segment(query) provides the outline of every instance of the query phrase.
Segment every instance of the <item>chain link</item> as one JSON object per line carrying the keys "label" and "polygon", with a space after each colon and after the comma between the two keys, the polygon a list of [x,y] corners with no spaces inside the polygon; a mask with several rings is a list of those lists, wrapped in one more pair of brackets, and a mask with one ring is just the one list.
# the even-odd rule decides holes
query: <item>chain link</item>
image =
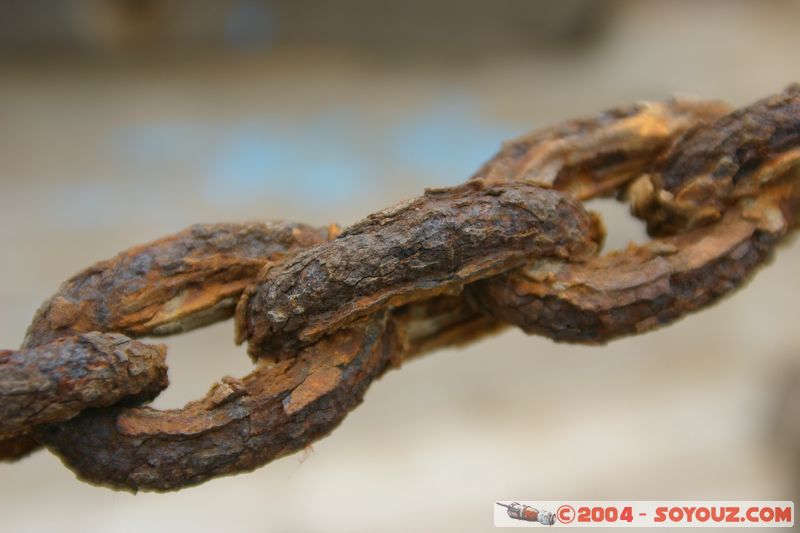
{"label": "chain link", "polygon": [[[634,105],[545,128],[508,143],[463,186],[426,191],[424,196],[377,213],[341,232],[337,225],[321,228],[289,223],[200,225],[102,261],[71,278],[38,310],[20,350],[0,353],[0,457],[13,460],[44,444],[83,480],[129,490],[173,490],[221,475],[247,471],[302,448],[330,432],[359,403],[372,380],[411,357],[442,347],[465,344],[510,324],[559,341],[595,343],[656,328],[706,306],[741,286],[797,225],[800,202],[800,86],[794,84],[781,93],[734,112],[721,102],[680,99]],[[161,411],[142,405],[166,386],[165,347],[142,344],[135,337],[178,333],[234,316],[237,342],[247,341],[256,369],[243,379],[222,378],[205,397],[180,409]],[[647,223],[652,241],[598,256],[604,232],[600,219],[580,202],[610,194],[630,203],[633,213]]]}

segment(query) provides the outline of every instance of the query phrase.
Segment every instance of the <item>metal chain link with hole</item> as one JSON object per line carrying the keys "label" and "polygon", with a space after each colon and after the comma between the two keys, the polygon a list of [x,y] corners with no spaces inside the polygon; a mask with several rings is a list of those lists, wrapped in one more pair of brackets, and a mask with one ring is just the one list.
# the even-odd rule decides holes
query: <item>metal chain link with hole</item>
{"label": "metal chain link with hole", "polygon": [[[174,490],[218,476],[252,470],[276,458],[301,449],[330,432],[362,399],[369,384],[386,370],[426,351],[467,343],[510,324],[561,342],[601,343],[620,336],[648,331],[710,304],[741,286],[798,224],[800,198],[800,85],[792,85],[780,93],[733,112],[722,102],[683,99],[637,104],[549,127],[509,142],[463,186],[425,191],[424,196],[373,214],[342,232],[335,224],[321,229],[287,222],[202,225],[126,251],[72,276],[38,311],[19,350],[0,352],[0,458],[13,461],[44,444],[85,481],[128,490]],[[202,399],[172,411],[141,406],[167,386],[164,346],[141,343],[136,337],[184,332],[235,315],[236,342],[246,342],[256,368],[243,379],[224,377]],[[604,230],[598,216],[585,210],[581,201],[614,195],[630,204],[632,213],[646,222],[652,241],[599,256]]]}

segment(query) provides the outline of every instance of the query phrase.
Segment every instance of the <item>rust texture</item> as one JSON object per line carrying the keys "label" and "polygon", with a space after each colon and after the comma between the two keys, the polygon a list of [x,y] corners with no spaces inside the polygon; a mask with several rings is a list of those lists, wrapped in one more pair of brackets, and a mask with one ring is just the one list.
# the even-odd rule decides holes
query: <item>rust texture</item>
{"label": "rust texture", "polygon": [[631,246],[623,251],[606,255],[581,265],[542,262],[507,275],[481,281],[471,288],[471,293],[481,307],[501,320],[519,326],[529,333],[542,334],[560,341],[599,343],[624,335],[643,332],[659,327],[713,302],[741,285],[755,269],[770,258],[777,235],[759,232],[757,225],[740,219],[740,213],[731,213],[719,224],[697,229],[679,236],[653,241],[643,246]]}
{"label": "rust texture", "polygon": [[237,341],[248,340],[253,356],[272,356],[290,352],[292,348],[315,340],[352,320],[386,307],[392,307],[446,293],[458,293],[466,283],[513,268],[534,257],[559,257],[572,260],[585,258],[594,252],[597,233],[593,220],[580,204],[558,192],[523,183],[489,186],[479,180],[459,187],[426,191],[424,196],[374,214],[347,229],[335,241],[301,252],[279,265],[266,267],[257,284],[248,288],[237,309]]}
{"label": "rust texture", "polygon": [[403,306],[392,310],[396,328],[397,340],[403,360],[442,348],[462,346],[499,331],[506,325],[473,305],[463,293],[458,295],[442,295],[423,301]]}
{"label": "rust texture", "polygon": [[86,412],[66,423],[42,428],[40,436],[82,479],[128,489],[168,490],[199,483],[214,476],[251,470],[273,459],[299,450],[330,432],[362,399],[368,385],[388,367],[395,351],[391,328],[386,326],[386,317],[378,315],[342,330],[299,352],[295,358],[260,365],[244,379],[226,378],[212,387],[206,397],[179,410],[160,411],[149,408],[116,408]]}
{"label": "rust texture", "polygon": [[66,281],[55,295],[42,305],[27,333],[24,346],[29,347],[45,343],[61,336],[92,331],[115,331],[133,336],[163,334],[189,330],[231,315],[239,295],[268,261],[276,261],[293,251],[326,241],[335,228],[314,228],[300,224],[280,223],[220,224],[196,225],[182,232],[125,251],[112,259],[95,264]]}
{"label": "rust texture", "polygon": [[[340,233],[336,226],[318,229],[290,223],[195,226],[187,231],[124,252],[73,277],[37,313],[22,351],[0,354],[0,376],[6,360],[11,381],[0,381],[0,396],[14,396],[14,387],[32,394],[17,408],[0,409],[0,426],[16,436],[0,440],[0,460],[14,459],[43,442],[84,480],[124,490],[173,490],[215,477],[249,470],[300,449],[330,432],[361,400],[370,383],[388,369],[434,349],[467,343],[511,325],[561,341],[596,343],[661,326],[712,303],[742,286],[800,221],[800,88],[792,85],[782,93],[733,112],[720,102],[679,99],[624,107],[539,130],[507,144],[463,186],[430,191],[421,197],[375,214]],[[156,392],[159,385],[133,390],[129,375],[118,385],[101,377],[93,400],[82,394],[81,378],[103,367],[83,351],[64,347],[93,336],[106,339],[113,332],[135,336],[183,331],[231,316],[235,305],[238,341],[247,340],[257,367],[244,379],[224,378],[203,398],[180,409],[163,411],[130,404]],[[598,217],[585,211],[579,201],[612,194],[628,202],[657,239],[600,256],[596,255],[603,231]],[[48,367],[48,382],[75,387],[76,402],[37,386],[39,363],[60,359],[64,361]],[[37,418],[47,407],[25,416],[28,406],[63,405],[68,410],[47,421]],[[163,352],[119,336],[128,348]]]}
{"label": "rust texture", "polygon": [[67,420],[87,408],[109,406],[122,399],[150,400],[168,385],[165,357],[166,347],[149,345],[130,339],[120,334],[90,333],[73,337],[63,338],[35,348],[0,352],[0,438],[7,438],[24,432],[33,425]]}
{"label": "rust texture", "polygon": [[568,192],[573,197],[582,200],[613,194],[629,180],[643,172],[677,137],[700,124],[717,118],[731,110],[724,102],[676,98],[663,102],[647,102],[611,109],[593,117],[571,120],[535,131],[504,144],[503,148],[471,178],[494,182],[523,181]]}
{"label": "rust texture", "polygon": [[[268,262],[278,262],[294,251],[321,243],[335,237],[340,231],[336,224],[322,229],[289,222],[258,223],[198,224],[178,233],[123,251],[114,258],[97,263],[72,277],[61,286],[58,292],[41,306],[27,332],[23,347],[34,347],[62,337],[91,331],[122,332],[130,336],[165,334],[189,330],[230,317],[240,294]],[[0,456],[9,460],[24,456],[39,447],[34,437],[30,435],[0,440]]]}
{"label": "rust texture", "polygon": [[[480,307],[497,318],[523,328],[527,332],[547,335],[557,340],[596,343],[627,334],[640,333],[668,323],[713,302],[742,285],[757,268],[771,258],[775,244],[797,223],[800,180],[796,167],[800,157],[800,86],[792,85],[783,93],[693,128],[661,158],[660,166],[631,185],[630,196],[637,214],[647,220],[649,229],[662,234],[671,216],[696,229],[679,228],[684,232],[593,259],[581,265],[543,261],[507,275],[483,280],[471,287],[471,295]],[[673,198],[657,187],[642,187],[641,181],[663,183],[680,192]],[[703,187],[702,199],[696,196]]]}
{"label": "rust texture", "polygon": [[783,92],[726,115],[711,124],[699,124],[682,136],[662,158],[653,171],[641,177],[631,191],[631,200],[636,214],[647,221],[648,231],[654,234],[673,234],[686,228],[709,223],[720,219],[726,208],[742,198],[757,194],[764,185],[782,176],[800,161],[800,84],[793,84]]}

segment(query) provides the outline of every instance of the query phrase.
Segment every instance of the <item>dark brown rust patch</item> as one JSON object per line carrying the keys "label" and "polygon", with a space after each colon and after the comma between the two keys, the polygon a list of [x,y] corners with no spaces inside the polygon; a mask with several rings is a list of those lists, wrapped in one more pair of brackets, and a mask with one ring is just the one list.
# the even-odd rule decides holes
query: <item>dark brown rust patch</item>
{"label": "dark brown rust patch", "polygon": [[281,264],[267,267],[255,285],[247,289],[237,308],[238,341],[249,340],[251,354],[255,356],[277,356],[290,354],[293,348],[313,341],[355,319],[383,308],[393,307],[443,294],[458,294],[466,283],[513,268],[534,257],[558,257],[581,261],[595,252],[597,236],[593,218],[575,201],[557,192],[522,183],[488,186],[478,180],[463,186],[429,191],[422,197],[377,213],[346,230],[335,240],[302,252]]}
{"label": "dark brown rust patch", "polygon": [[65,423],[47,427],[38,434],[58,456],[84,480],[131,491],[140,489],[166,491],[200,483],[212,477],[251,470],[276,458],[299,450],[329,433],[362,399],[368,385],[386,369],[395,350],[393,327],[387,327],[386,317],[379,314],[338,332],[301,351],[291,360],[261,365],[240,381],[220,401],[219,384],[204,398],[178,410],[160,411],[145,407],[90,410]]}
{"label": "dark brown rust patch", "polygon": [[660,235],[674,234],[691,227],[719,220],[726,208],[743,198],[757,195],[763,186],[779,178],[800,163],[800,85],[795,84],[788,87],[785,91],[728,114],[712,122],[698,125],[677,142],[650,174],[642,177],[630,191],[635,214],[646,220],[651,234]]}
{"label": "dark brown rust patch", "polygon": [[33,431],[26,432],[6,439],[0,439],[0,462],[13,462],[23,458],[39,448],[40,444],[33,433]]}
{"label": "dark brown rust patch", "polygon": [[[755,225],[743,223],[738,226],[716,226],[700,229],[685,238],[674,238],[659,242],[667,249],[675,241],[682,241],[687,247],[668,255],[662,255],[646,246],[634,246],[622,252],[607,255],[583,265],[558,265],[543,263],[540,267],[519,271],[476,283],[470,290],[477,303],[498,319],[517,325],[529,333],[541,334],[559,341],[590,343],[601,343],[620,336],[643,332],[665,325],[689,312],[714,302],[721,296],[741,285],[753,270],[768,258],[771,247],[757,238]],[[699,253],[711,255],[695,265],[692,254]]]}
{"label": "dark brown rust patch", "polygon": [[164,347],[144,344],[118,334],[87,333],[83,335],[59,339],[40,347],[3,353],[0,357],[0,437],[7,438],[25,432],[33,425],[67,420],[86,408],[109,406],[122,399],[150,400],[168,385]]}

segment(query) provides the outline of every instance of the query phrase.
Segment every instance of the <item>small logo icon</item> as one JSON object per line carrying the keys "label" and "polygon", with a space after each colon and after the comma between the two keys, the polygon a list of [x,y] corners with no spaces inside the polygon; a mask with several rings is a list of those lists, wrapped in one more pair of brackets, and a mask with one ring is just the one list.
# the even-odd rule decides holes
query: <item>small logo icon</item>
{"label": "small logo icon", "polygon": [[563,505],[557,509],[556,514],[559,521],[564,524],[569,524],[574,520],[576,515],[575,510],[572,506],[568,505]]}
{"label": "small logo icon", "polygon": [[537,522],[543,525],[551,526],[555,523],[556,517],[552,512],[537,509],[533,507],[514,502],[510,504],[505,504],[497,501],[496,504],[507,509],[508,516],[513,519],[531,522]]}

